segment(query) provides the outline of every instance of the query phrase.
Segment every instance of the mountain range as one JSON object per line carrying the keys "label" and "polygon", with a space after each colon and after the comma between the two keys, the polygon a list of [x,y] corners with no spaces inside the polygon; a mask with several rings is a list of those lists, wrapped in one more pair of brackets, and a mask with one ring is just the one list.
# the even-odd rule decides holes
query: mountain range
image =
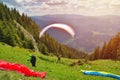
{"label": "mountain range", "polygon": [[58,15],[53,15],[37,16],[32,16],[31,18],[42,28],[43,28],[48,25],[55,23],[62,23],[67,24],[72,27],[75,31],[75,37],[73,38],[65,32],[58,29],[52,29],[47,31],[47,33],[48,33],[53,37],[59,42],[67,45],[74,48],[88,52],[92,52],[96,46],[100,46],[103,45],[104,42],[109,40],[112,37],[118,32],[120,31],[120,26],[119,28],[120,22],[120,17],[118,16],[90,16],[74,15],[68,15],[64,14],[60,15],[56,14]]}

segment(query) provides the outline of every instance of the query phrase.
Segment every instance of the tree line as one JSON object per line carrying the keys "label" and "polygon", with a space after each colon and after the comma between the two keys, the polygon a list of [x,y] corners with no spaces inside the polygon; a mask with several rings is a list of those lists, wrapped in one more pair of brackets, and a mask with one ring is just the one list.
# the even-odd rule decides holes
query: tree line
{"label": "tree line", "polygon": [[95,48],[94,52],[92,52],[94,53],[90,55],[90,60],[104,59],[109,59],[116,60],[120,60],[120,33],[119,31],[117,35],[114,36],[116,37],[111,38],[109,42],[107,43],[105,42],[103,46],[103,47],[100,48],[99,46]]}

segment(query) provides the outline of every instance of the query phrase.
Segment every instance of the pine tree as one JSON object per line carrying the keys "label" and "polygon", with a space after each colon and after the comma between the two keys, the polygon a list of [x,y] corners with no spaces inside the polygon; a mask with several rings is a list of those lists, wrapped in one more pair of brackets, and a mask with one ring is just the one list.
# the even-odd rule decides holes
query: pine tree
{"label": "pine tree", "polygon": [[95,57],[92,59],[97,60],[95,59],[100,59],[100,49],[99,45],[96,49],[95,47],[94,54],[93,56]]}
{"label": "pine tree", "polygon": [[106,42],[105,42],[102,48],[100,56],[101,59],[105,59],[107,54],[106,55],[107,51],[106,53],[107,49],[107,45]]}

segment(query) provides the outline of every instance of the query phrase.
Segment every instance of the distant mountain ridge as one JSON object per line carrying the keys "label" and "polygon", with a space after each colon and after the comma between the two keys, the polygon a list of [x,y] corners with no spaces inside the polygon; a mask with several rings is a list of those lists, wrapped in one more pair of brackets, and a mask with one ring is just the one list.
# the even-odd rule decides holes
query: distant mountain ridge
{"label": "distant mountain ridge", "polygon": [[55,23],[64,23],[70,25],[75,30],[76,36],[75,34],[75,39],[72,39],[69,35],[64,32],[59,31],[61,30],[52,29],[48,31],[46,31],[58,41],[58,42],[66,44],[77,49],[78,49],[89,52],[93,51],[94,48],[99,45],[103,45],[104,42],[107,41],[118,32],[120,31],[120,26],[119,28],[120,22],[120,16],[90,16],[74,15],[69,15],[65,14],[63,15],[53,15],[37,16],[32,16],[32,18],[37,24],[43,28],[44,27],[50,24]]}

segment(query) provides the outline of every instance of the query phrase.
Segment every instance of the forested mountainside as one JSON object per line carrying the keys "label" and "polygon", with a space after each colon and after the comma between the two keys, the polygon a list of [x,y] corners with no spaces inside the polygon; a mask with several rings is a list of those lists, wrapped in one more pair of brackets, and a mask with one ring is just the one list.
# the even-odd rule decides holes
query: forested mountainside
{"label": "forested mountainside", "polygon": [[35,51],[39,50],[42,53],[48,55],[61,55],[62,57],[75,58],[82,58],[86,56],[87,55],[83,52],[77,50],[73,48],[71,48],[65,45],[59,43],[53,38],[47,34],[43,35],[43,37],[41,38],[39,38],[39,34],[41,29],[39,27],[33,20],[32,22],[32,19],[25,14],[21,14],[14,8],[15,9],[10,9],[5,5],[2,3],[0,3],[0,42],[4,42],[12,46],[17,46],[27,48],[32,50]]}

